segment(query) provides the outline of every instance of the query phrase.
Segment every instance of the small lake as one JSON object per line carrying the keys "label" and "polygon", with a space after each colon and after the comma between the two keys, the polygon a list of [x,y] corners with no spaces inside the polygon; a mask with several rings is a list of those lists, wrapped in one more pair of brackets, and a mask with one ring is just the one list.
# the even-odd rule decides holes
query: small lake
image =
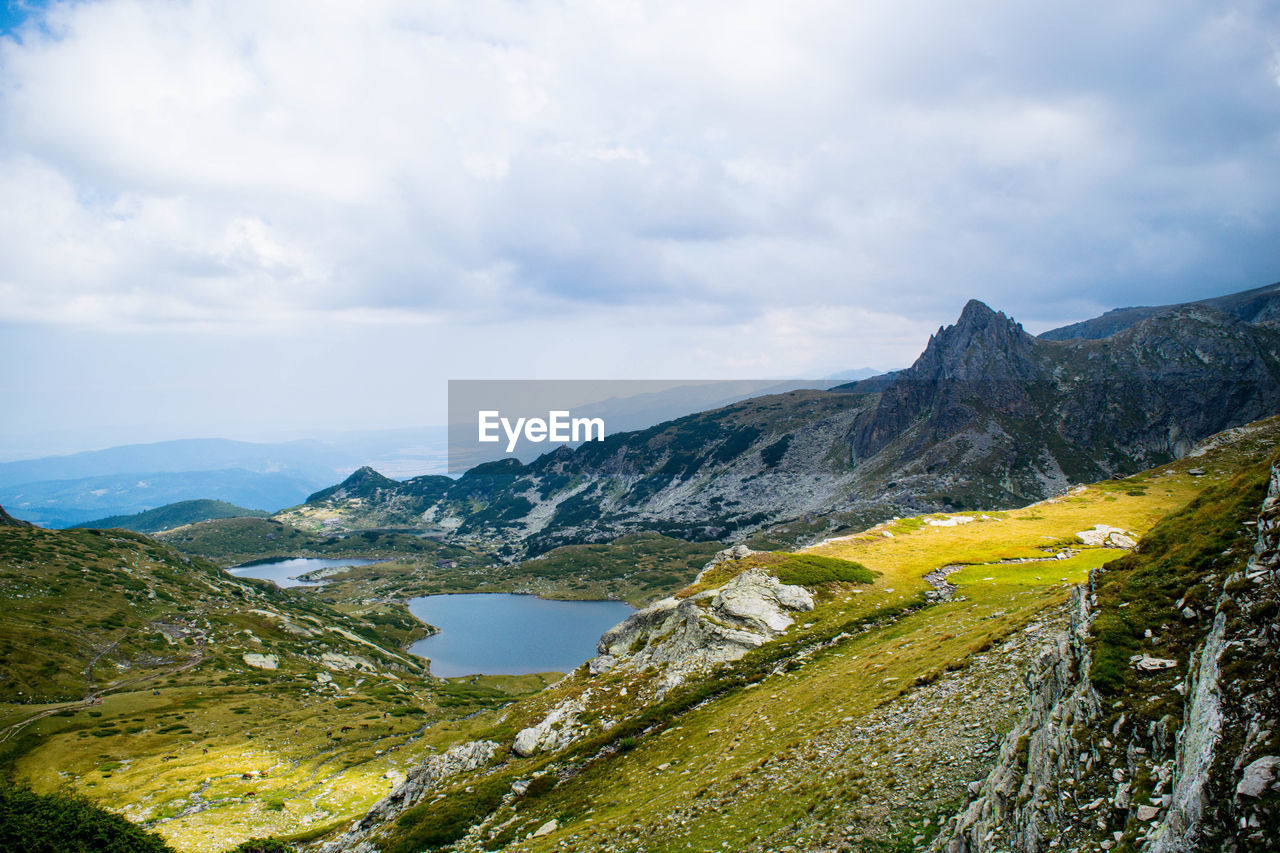
{"label": "small lake", "polygon": [[273,581],[279,588],[315,585],[311,583],[293,579],[298,575],[324,568],[343,566],[357,566],[373,564],[381,561],[373,559],[330,558],[291,558],[238,566],[226,570],[233,575]]}
{"label": "small lake", "polygon": [[600,635],[635,611],[630,605],[615,601],[558,601],[527,595],[493,594],[443,594],[410,599],[407,606],[417,618],[439,629],[439,633],[411,644],[409,651],[430,660],[430,672],[439,678],[476,674],[524,674],[553,671],[567,673],[594,656]]}

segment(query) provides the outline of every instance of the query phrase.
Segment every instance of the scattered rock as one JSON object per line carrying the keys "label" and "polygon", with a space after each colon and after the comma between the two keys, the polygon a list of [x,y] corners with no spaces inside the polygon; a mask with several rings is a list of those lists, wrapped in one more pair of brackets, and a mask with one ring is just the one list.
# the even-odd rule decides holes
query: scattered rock
{"label": "scattered rock", "polygon": [[242,657],[245,664],[251,667],[264,670],[278,670],[278,659],[275,655],[256,653],[244,653]]}
{"label": "scattered rock", "polygon": [[1253,798],[1261,797],[1276,778],[1278,769],[1280,769],[1280,757],[1274,756],[1264,756],[1249,764],[1245,769],[1236,789],[1238,795]]}

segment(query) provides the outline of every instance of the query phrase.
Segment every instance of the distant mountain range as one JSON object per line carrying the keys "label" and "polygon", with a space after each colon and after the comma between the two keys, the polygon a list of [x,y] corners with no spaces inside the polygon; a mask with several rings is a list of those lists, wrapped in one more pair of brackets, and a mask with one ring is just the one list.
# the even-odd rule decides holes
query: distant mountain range
{"label": "distant mountain range", "polygon": [[443,455],[443,429],[428,434],[421,430],[406,436],[395,430],[379,437],[351,436],[342,444],[307,440],[281,443],[257,443],[219,439],[191,439],[117,447],[68,455],[0,463],[0,502],[22,517],[47,527],[66,527],[114,516],[133,515],[177,502],[196,500],[222,501],[267,513],[298,504],[313,492],[372,459],[396,467],[411,467],[413,451],[399,452],[403,448],[431,443],[435,466]]}
{"label": "distant mountain range", "polygon": [[510,558],[540,553],[561,544],[608,539],[644,528],[684,538],[742,538],[783,523],[800,540],[906,512],[1014,506],[1064,492],[1070,485],[1133,472],[1178,457],[1206,436],[1280,411],[1280,287],[1273,286],[1214,300],[1117,313],[1034,337],[1012,319],[975,300],[968,303],[955,324],[938,330],[911,368],[822,391],[800,390],[752,399],[578,447],[557,449],[528,464],[512,459],[478,465],[456,481],[422,477],[402,484],[363,468],[337,487],[312,495],[304,508],[278,516],[287,522],[336,530],[389,525],[419,526],[476,546],[499,544]]}

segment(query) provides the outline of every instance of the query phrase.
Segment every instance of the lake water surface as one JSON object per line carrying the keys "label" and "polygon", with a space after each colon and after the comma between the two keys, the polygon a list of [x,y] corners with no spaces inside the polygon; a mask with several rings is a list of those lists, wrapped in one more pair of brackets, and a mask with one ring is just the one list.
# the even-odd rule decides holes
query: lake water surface
{"label": "lake water surface", "polygon": [[227,570],[233,575],[273,581],[280,587],[290,587],[315,585],[309,582],[294,580],[295,576],[323,568],[342,566],[359,566],[380,562],[372,559],[334,558],[293,558],[233,567]]}
{"label": "lake water surface", "polygon": [[522,674],[553,671],[566,673],[596,655],[595,647],[600,635],[635,611],[627,604],[615,601],[560,601],[515,594],[443,594],[410,599],[407,606],[416,617],[439,629],[439,633],[412,644],[410,652],[430,659],[430,672],[440,678],[474,674]]}

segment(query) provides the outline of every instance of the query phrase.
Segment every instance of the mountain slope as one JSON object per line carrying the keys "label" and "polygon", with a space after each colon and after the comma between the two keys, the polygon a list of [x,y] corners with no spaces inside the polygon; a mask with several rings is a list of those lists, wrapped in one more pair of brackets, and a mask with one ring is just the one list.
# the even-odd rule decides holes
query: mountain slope
{"label": "mountain slope", "polygon": [[399,648],[422,635],[422,625],[400,604],[372,601],[330,606],[314,595],[232,575],[142,535],[122,530],[51,530],[0,525],[0,776],[27,780],[42,794],[70,785],[119,814],[158,830],[177,850],[219,853],[252,836],[303,832],[356,816],[389,790],[403,767],[443,740],[493,722],[489,707],[544,686],[542,677],[498,678],[456,687],[428,677],[425,662]]}
{"label": "mountain slope", "polygon": [[1062,643],[1027,672],[1036,689],[1026,716],[1003,743],[997,765],[972,789],[975,799],[946,825],[932,849],[952,851],[1041,851],[1050,842],[1073,849],[1116,849],[1166,852],[1272,850],[1280,828],[1280,690],[1280,648],[1275,618],[1280,598],[1280,459],[1273,455],[1272,465],[1255,467],[1211,489],[1152,530],[1136,552],[1095,572],[1073,598],[1071,626]]}
{"label": "mountain slope", "polygon": [[239,517],[266,517],[268,513],[262,510],[254,510],[236,506],[223,501],[202,499],[173,503],[137,514],[122,516],[111,516],[72,526],[79,528],[94,528],[99,529],[120,528],[142,533],[153,533],[197,522],[215,519]]}
{"label": "mountain slope", "polygon": [[23,527],[27,527],[31,526],[29,523],[15,518],[10,515],[0,505],[0,526]]}
{"label": "mountain slope", "polygon": [[296,504],[315,489],[318,482],[283,473],[265,473],[239,469],[221,469],[174,472],[141,472],[98,476],[80,479],[40,481],[0,487],[0,501],[41,526],[64,527],[111,515],[130,515],[172,503],[190,500],[213,499],[260,510],[273,511]]}
{"label": "mountain slope", "polygon": [[[508,708],[504,721],[411,768],[406,783],[319,850],[396,853],[423,849],[541,851],[801,851],[921,849],[979,786],[969,784],[1002,762],[1001,744],[1012,758],[1042,754],[1068,764],[1083,750],[1050,752],[1006,737],[1042,684],[1021,676],[1045,661],[1083,596],[1070,590],[1098,567],[1124,557],[1138,537],[1142,557],[1199,537],[1189,520],[1229,499],[1256,507],[1280,438],[1280,421],[1274,418],[1198,446],[1195,456],[1121,480],[1107,480],[1019,510],[958,516],[904,518],[795,554],[725,553],[683,593],[638,613],[602,637],[599,656],[550,689]],[[1042,794],[1047,799],[1067,793],[1064,807],[1082,822],[1106,817],[1075,796],[1066,775]],[[874,573],[870,581],[854,572],[845,580],[800,571],[857,562]],[[1131,730],[1147,732],[1148,712],[1165,713],[1140,695],[1109,713],[1143,709]],[[1192,550],[1182,550],[1160,576],[1203,570]],[[1054,715],[1053,733],[1078,736],[1071,718]],[[1218,513],[1217,528],[1235,534],[1240,516]]]}
{"label": "mountain slope", "polygon": [[940,329],[908,370],[824,391],[799,391],[763,397],[544,455],[526,466],[513,458],[477,466],[453,483],[433,482],[429,491],[365,473],[361,485],[326,491],[325,498],[276,516],[296,526],[340,530],[396,523],[425,529],[479,547],[494,547],[506,560],[538,554],[563,544],[605,541],[643,529],[692,540],[741,539],[784,523],[791,542],[803,542],[906,512],[1017,505],[1063,492],[1069,485],[1132,472],[1178,457],[1202,437],[1280,411],[1280,332],[1206,305],[1183,306],[1144,317],[1105,340],[1042,340],[1028,334],[1012,319],[972,300],[954,325]]}
{"label": "mountain slope", "polygon": [[1210,308],[1230,314],[1243,321],[1280,329],[1280,282],[1234,294],[1187,303],[1150,307],[1134,307],[1114,309],[1099,317],[1047,331],[1040,336],[1044,340],[1097,339],[1109,337],[1149,317],[1183,308],[1196,306]]}

